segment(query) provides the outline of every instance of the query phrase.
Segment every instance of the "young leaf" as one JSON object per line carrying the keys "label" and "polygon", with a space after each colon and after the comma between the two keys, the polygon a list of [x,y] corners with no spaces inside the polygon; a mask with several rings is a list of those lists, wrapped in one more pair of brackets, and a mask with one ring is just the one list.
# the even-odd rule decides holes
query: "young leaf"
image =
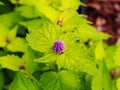
{"label": "young leaf", "polygon": [[57,72],[59,73],[54,72],[50,71],[52,72],[46,72],[42,75],[40,80],[41,86],[44,90],[79,90],[80,85],[79,84],[79,78],[74,74],[68,71],[62,70],[64,71]]}
{"label": "young leaf", "polygon": [[105,58],[105,52],[102,41],[100,41],[97,45],[95,49],[95,59],[98,60],[103,60],[101,59]]}

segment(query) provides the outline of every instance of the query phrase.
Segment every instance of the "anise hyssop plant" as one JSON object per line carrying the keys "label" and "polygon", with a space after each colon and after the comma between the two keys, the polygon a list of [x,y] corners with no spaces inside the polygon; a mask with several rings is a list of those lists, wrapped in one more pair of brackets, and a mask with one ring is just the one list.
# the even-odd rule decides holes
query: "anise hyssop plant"
{"label": "anise hyssop plant", "polygon": [[[119,42],[115,45],[109,46],[103,41],[112,37],[107,34],[98,31],[93,27],[92,27],[90,22],[85,19],[85,15],[77,13],[79,6],[86,6],[79,0],[6,0],[6,2],[3,0],[0,1],[0,90],[120,90],[120,77],[114,77],[110,74],[111,70],[115,69],[120,67],[120,46]],[[8,11],[1,9],[1,7],[6,8],[10,7]]]}

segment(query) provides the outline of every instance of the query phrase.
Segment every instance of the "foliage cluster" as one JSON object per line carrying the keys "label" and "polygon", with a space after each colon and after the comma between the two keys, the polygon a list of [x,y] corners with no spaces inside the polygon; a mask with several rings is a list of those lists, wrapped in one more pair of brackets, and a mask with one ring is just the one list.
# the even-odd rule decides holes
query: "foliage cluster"
{"label": "foliage cluster", "polygon": [[95,28],[90,25],[92,23],[84,19],[85,15],[79,14],[77,12],[79,5],[85,5],[78,0],[18,0],[1,0],[0,3],[0,66],[0,90],[120,90],[120,77],[114,77],[110,76],[110,71],[116,68],[120,67],[120,46],[119,42],[113,46],[109,46],[102,41],[111,38],[111,36],[102,32],[98,32]]}

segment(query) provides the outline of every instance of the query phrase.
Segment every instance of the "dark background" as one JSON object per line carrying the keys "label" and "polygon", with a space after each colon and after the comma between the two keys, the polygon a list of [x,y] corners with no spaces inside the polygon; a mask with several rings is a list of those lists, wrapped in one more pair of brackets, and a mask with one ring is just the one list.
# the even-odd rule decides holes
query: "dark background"
{"label": "dark background", "polygon": [[87,15],[87,17],[86,18],[94,23],[92,25],[98,29],[100,31],[105,32],[112,35],[113,37],[110,39],[106,41],[109,45],[115,44],[119,39],[120,41],[120,0],[81,0],[88,6],[83,9],[83,7],[81,7],[81,10],[84,10],[80,12],[83,13]]}

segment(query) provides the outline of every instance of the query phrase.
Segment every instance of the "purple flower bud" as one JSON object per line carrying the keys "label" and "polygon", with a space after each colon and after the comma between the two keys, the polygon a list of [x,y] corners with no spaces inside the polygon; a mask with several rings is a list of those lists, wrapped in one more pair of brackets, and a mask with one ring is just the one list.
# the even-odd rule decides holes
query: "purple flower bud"
{"label": "purple flower bud", "polygon": [[19,66],[20,71],[21,70],[25,70],[25,66],[24,65],[20,65],[22,66]]}
{"label": "purple flower bud", "polygon": [[58,20],[57,23],[57,24],[61,26],[62,24],[62,20]]}
{"label": "purple flower bud", "polygon": [[65,48],[64,43],[62,41],[58,40],[57,40],[53,43],[53,47],[52,47],[54,52],[59,53],[57,54],[62,54]]}
{"label": "purple flower bud", "polygon": [[10,39],[8,37],[6,40],[7,43],[10,43]]}

